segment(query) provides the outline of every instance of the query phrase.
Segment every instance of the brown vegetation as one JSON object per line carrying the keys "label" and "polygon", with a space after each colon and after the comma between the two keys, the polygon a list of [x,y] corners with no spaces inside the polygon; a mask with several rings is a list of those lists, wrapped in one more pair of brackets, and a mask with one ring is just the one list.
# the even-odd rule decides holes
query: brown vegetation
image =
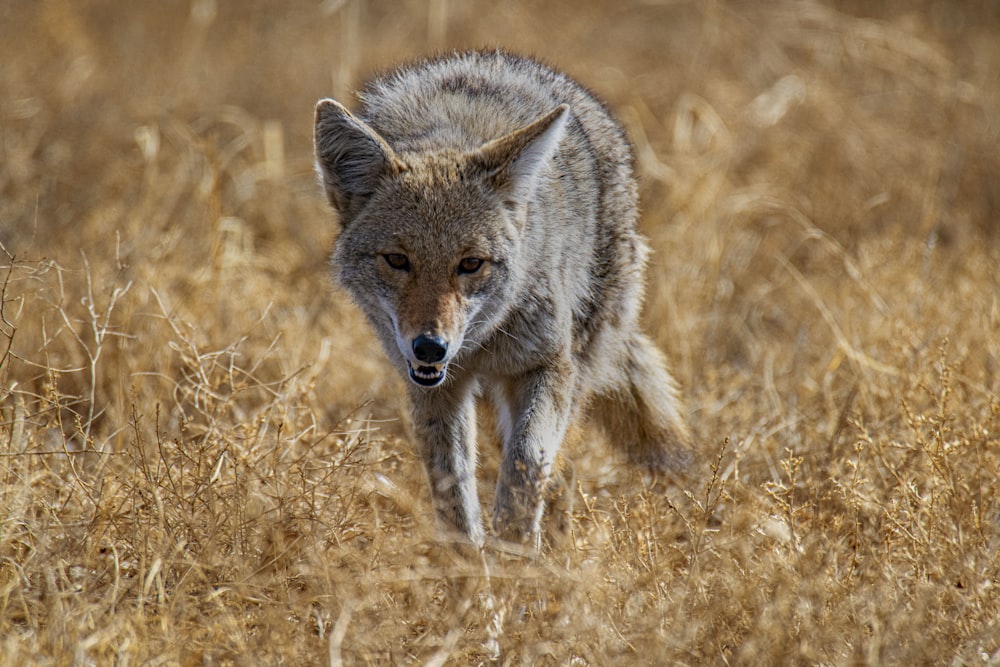
{"label": "brown vegetation", "polygon": [[[1000,9],[995,2],[775,3],[379,1],[133,3],[129,2],[3,2],[0,22],[0,664],[649,664],[1000,664],[1000,74]],[[569,453],[576,472],[571,504],[542,556],[527,557],[494,547],[473,555],[435,539],[424,478],[399,418],[401,382],[385,364],[355,309],[329,283],[324,259],[335,230],[310,169],[313,101],[331,93],[343,99],[372,71],[434,50],[484,45],[536,54],[587,82],[624,119],[638,151],[646,232],[653,243],[645,321],[682,381],[703,463],[679,484],[652,487],[583,429]],[[484,478],[492,478],[497,456],[485,441]]]}

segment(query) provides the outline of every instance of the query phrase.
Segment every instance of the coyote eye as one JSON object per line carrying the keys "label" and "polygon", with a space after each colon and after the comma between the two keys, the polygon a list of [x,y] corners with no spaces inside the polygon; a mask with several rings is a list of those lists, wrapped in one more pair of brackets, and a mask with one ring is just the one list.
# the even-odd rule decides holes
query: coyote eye
{"label": "coyote eye", "polygon": [[458,268],[458,273],[463,274],[473,274],[480,270],[484,263],[484,260],[479,258],[465,258],[460,261]]}
{"label": "coyote eye", "polygon": [[397,270],[408,271],[410,268],[410,263],[406,255],[397,253],[390,253],[382,255],[382,256],[388,265],[392,268]]}

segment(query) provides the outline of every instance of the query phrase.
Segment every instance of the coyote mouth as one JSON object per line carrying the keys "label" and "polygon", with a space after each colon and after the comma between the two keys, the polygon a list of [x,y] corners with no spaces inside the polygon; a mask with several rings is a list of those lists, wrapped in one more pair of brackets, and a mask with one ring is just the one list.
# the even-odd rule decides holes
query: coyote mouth
{"label": "coyote mouth", "polygon": [[419,365],[415,367],[408,362],[409,374],[412,381],[419,385],[426,387],[431,387],[436,386],[444,380],[446,373],[446,364],[428,365]]}

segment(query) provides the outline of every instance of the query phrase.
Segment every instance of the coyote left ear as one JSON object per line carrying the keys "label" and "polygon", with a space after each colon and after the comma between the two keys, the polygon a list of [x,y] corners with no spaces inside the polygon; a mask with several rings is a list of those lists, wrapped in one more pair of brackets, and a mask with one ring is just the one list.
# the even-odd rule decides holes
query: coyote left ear
{"label": "coyote left ear", "polygon": [[344,216],[349,216],[373,192],[381,178],[406,168],[396,157],[392,149],[378,133],[365,123],[351,114],[345,107],[332,99],[323,99],[317,104],[315,116],[315,148],[317,172],[322,180],[330,205]]}
{"label": "coyote left ear", "polygon": [[564,103],[539,119],[520,129],[485,144],[473,153],[470,161],[476,171],[481,174],[509,198],[508,202],[512,204],[526,203],[536,191],[543,169],[552,159],[564,134],[570,108]]}

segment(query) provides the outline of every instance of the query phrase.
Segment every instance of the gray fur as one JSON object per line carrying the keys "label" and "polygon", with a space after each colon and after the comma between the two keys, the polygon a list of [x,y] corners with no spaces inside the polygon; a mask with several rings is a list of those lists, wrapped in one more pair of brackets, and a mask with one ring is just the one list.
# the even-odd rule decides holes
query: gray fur
{"label": "gray fur", "polygon": [[[366,86],[357,117],[330,99],[318,103],[316,129],[317,170],[342,227],[332,258],[338,280],[364,310],[387,353],[409,382],[414,434],[427,468],[438,517],[479,545],[485,538],[476,488],[475,399],[482,394],[494,400],[504,442],[492,527],[501,538],[523,541],[537,538],[543,509],[542,495],[567,427],[591,407],[612,441],[634,460],[657,470],[680,470],[690,461],[689,438],[674,385],[662,356],[638,327],[647,247],[637,228],[637,195],[630,147],[620,126],[591,94],[564,75],[536,62],[500,52],[472,52],[421,62],[376,79]],[[417,359],[412,343],[420,336],[432,336],[448,347],[439,365]]]}

